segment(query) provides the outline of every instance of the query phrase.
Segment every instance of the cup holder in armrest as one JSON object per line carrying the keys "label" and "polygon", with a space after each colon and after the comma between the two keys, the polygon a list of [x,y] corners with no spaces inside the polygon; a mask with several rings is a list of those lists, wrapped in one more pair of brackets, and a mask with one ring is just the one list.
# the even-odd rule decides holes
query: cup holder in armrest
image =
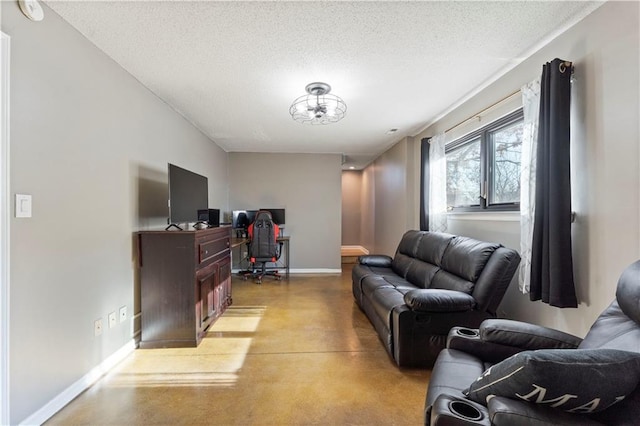
{"label": "cup holder in armrest", "polygon": [[449,403],[449,408],[452,413],[467,420],[474,421],[478,421],[482,419],[482,413],[476,408],[472,405],[465,401],[458,400],[454,400]]}
{"label": "cup holder in armrest", "polygon": [[461,336],[468,337],[478,337],[479,335],[478,331],[474,329],[464,328],[456,328],[455,333]]}

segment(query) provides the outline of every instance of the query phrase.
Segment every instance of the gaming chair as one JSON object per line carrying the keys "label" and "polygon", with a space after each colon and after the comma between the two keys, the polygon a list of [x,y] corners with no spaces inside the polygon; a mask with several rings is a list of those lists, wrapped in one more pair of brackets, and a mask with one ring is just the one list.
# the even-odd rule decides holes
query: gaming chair
{"label": "gaming chair", "polygon": [[270,212],[261,210],[257,212],[254,222],[248,227],[248,233],[250,241],[248,246],[250,262],[252,263],[252,269],[251,273],[244,276],[245,280],[249,275],[254,277],[259,285],[265,275],[273,275],[277,280],[282,279],[277,270],[266,272],[266,264],[269,262],[276,262],[280,257],[282,243],[277,243],[277,237],[279,233],[279,229],[278,225],[274,223]]}

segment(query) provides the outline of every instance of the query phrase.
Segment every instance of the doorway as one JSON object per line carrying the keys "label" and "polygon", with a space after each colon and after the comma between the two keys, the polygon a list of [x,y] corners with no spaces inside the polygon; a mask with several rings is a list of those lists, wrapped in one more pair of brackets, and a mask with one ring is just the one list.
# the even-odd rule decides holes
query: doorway
{"label": "doorway", "polygon": [[366,224],[370,221],[369,214],[370,210],[363,208],[366,198],[368,188],[367,183],[367,178],[362,170],[342,170],[342,225],[341,248],[341,256],[342,264],[351,264],[356,263],[358,256],[362,255],[369,254],[363,234],[368,235]]}

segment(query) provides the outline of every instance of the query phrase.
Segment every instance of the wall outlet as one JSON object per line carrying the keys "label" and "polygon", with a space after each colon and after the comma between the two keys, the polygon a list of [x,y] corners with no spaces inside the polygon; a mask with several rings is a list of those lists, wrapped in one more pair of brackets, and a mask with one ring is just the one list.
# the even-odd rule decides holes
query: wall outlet
{"label": "wall outlet", "polygon": [[109,313],[108,319],[109,327],[110,328],[112,328],[116,326],[117,321],[116,316],[116,311]]}
{"label": "wall outlet", "polygon": [[94,323],[94,336],[98,336],[102,334],[103,329],[102,318],[98,318]]}
{"label": "wall outlet", "polygon": [[119,315],[120,321],[121,323],[125,321],[126,321],[127,317],[127,305],[120,307],[119,311]]}

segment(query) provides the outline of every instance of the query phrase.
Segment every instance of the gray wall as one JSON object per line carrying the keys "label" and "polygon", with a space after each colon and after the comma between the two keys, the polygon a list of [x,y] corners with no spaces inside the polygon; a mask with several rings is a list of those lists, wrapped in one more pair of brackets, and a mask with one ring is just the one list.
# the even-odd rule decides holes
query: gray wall
{"label": "gray wall", "polygon": [[342,245],[361,245],[361,227],[362,213],[361,209],[362,195],[362,171],[342,171],[342,237],[341,241]]}
{"label": "gray wall", "polygon": [[375,171],[375,163],[365,168],[362,172],[361,209],[361,222],[360,231],[361,243],[359,243],[373,254],[375,251]]}
{"label": "gray wall", "polygon": [[[211,206],[227,209],[227,154],[151,93],[45,6],[45,20],[36,24],[20,14],[17,2],[2,2],[2,31],[11,36],[11,67],[10,140],[11,194],[24,193],[33,195],[33,218],[10,220],[10,424],[16,424],[31,415],[132,339],[132,316],[138,307],[133,233],[140,229],[158,228],[166,224],[167,162],[172,162],[209,177]],[[126,305],[130,319],[110,330],[107,325],[108,313]],[[101,317],[105,326],[102,336],[94,337],[93,323]]]}
{"label": "gray wall", "polygon": [[341,238],[341,154],[276,154],[254,153],[229,153],[229,209],[286,208],[286,219],[285,234],[291,236],[291,260],[290,267],[301,272],[305,270],[339,270],[341,266],[340,252]]}
{"label": "gray wall", "polygon": [[[363,225],[373,231],[362,232],[363,245],[373,253],[393,255],[402,236],[408,229],[419,229],[418,215],[419,201],[419,163],[414,163],[416,152],[415,142],[413,138],[404,138],[381,155],[363,171],[363,195],[367,199],[363,199],[362,205],[373,209],[373,213],[363,206]],[[368,237],[369,233],[373,233],[373,237]]]}
{"label": "gray wall", "polygon": [[[638,129],[640,80],[639,4],[635,2],[608,2],[470,100],[436,123],[415,139],[432,135],[449,128],[490,105],[540,75],[542,64],[557,57],[575,62],[575,80],[572,89],[572,136],[573,208],[577,213],[577,220],[573,227],[574,272],[580,304],[577,309],[557,309],[538,302],[532,303],[512,285],[499,310],[510,317],[561,329],[580,336],[584,335],[595,318],[614,298],[617,279],[627,265],[640,257],[640,141]],[[519,249],[519,223],[511,221],[470,220],[450,216],[450,232],[498,241]]]}

